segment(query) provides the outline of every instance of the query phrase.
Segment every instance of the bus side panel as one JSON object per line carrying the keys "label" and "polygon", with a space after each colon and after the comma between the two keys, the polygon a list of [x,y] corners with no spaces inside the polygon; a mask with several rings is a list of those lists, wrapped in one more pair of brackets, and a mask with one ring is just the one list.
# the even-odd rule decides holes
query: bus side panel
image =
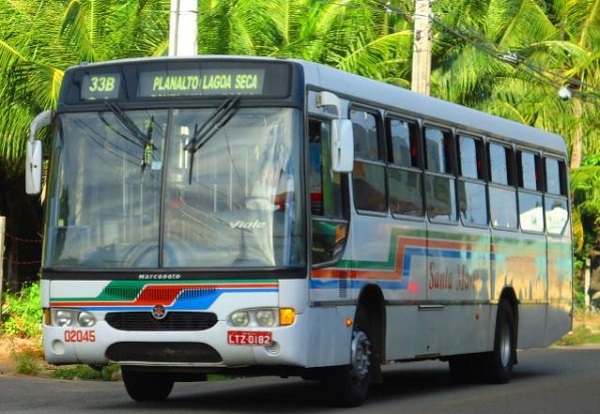
{"label": "bus side panel", "polygon": [[571,240],[570,227],[570,223],[567,223],[565,227],[567,233],[561,237],[548,236],[548,299],[549,303],[546,330],[546,343],[550,344],[558,339],[572,329],[572,303],[573,299],[572,290],[572,281],[573,261],[570,240]]}
{"label": "bus side panel", "polygon": [[426,341],[423,351],[440,353],[446,355],[487,351],[492,338],[490,320],[491,279],[490,274],[490,233],[488,229],[472,228],[434,222],[429,222],[428,227],[427,254],[427,271],[428,275],[427,291],[428,307],[422,307],[419,318],[432,325],[436,335],[424,336],[425,341],[430,337],[436,338],[438,342]]}
{"label": "bus side panel", "polygon": [[521,349],[550,345],[546,343],[544,333],[546,326],[547,314],[548,306],[545,304],[524,303],[519,305],[518,347]]}
{"label": "bus side panel", "polygon": [[[427,348],[427,338],[430,343],[439,343],[439,349],[434,350],[444,356],[488,351],[491,349],[489,343],[491,336],[490,332],[492,308],[489,304],[467,305],[458,304],[437,310],[420,310],[418,306],[387,306],[386,361],[411,359],[426,355],[433,352],[434,348]],[[428,315],[432,316],[429,324],[424,323]]]}
{"label": "bus side panel", "polygon": [[495,230],[493,234],[492,245],[493,259],[492,263],[494,279],[494,301],[499,302],[501,293],[506,289],[513,289],[519,304],[518,327],[519,336],[518,347],[523,348],[545,345],[546,310],[548,301],[547,296],[548,283],[547,279],[546,246],[545,236]]}
{"label": "bus side panel", "polygon": [[441,337],[443,342],[442,351],[442,356],[485,352],[491,350],[489,343],[493,340],[493,334],[489,328],[493,326],[492,319],[492,306],[488,304],[476,304],[462,305],[458,304],[454,306],[448,306],[445,310],[447,320],[452,322],[441,328]]}
{"label": "bus side panel", "polygon": [[419,331],[418,311],[418,307],[413,305],[407,305],[399,306],[388,306],[386,310],[387,316],[386,339],[386,344],[385,348],[386,352],[385,359],[388,361],[411,359],[417,355],[417,335],[414,334]]}

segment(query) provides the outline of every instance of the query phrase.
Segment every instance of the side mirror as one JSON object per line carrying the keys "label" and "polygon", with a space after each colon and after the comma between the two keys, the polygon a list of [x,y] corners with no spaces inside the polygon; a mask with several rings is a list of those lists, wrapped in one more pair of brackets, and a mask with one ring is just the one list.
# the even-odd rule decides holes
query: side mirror
{"label": "side mirror", "polygon": [[40,194],[41,188],[41,181],[42,159],[42,142],[39,140],[27,141],[26,156],[26,170],[25,174],[26,182],[26,193],[30,195]]}
{"label": "side mirror", "polygon": [[353,159],[354,151],[353,126],[350,119],[334,119],[332,123],[331,152],[332,171],[340,173],[349,173],[353,171],[354,157]]}
{"label": "side mirror", "polygon": [[26,193],[32,195],[39,194],[41,191],[42,164],[43,156],[42,142],[35,139],[36,133],[42,128],[51,124],[54,113],[49,109],[38,114],[30,124],[30,134],[26,149],[26,169],[25,173],[26,181]]}

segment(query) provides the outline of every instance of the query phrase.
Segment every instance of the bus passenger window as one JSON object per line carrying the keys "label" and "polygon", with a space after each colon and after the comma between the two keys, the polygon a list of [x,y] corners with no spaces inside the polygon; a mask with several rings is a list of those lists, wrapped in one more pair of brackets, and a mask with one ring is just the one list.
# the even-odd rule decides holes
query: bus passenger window
{"label": "bus passenger window", "polygon": [[464,225],[481,226],[487,226],[488,222],[488,214],[486,188],[483,172],[483,156],[482,151],[483,145],[481,139],[463,135],[459,137],[459,171],[458,192],[460,217]]}
{"label": "bus passenger window", "polygon": [[428,217],[433,221],[455,221],[457,218],[456,201],[455,180],[452,159],[453,154],[452,149],[452,136],[450,132],[431,127],[424,128],[425,138],[426,162],[425,189],[427,211]]}
{"label": "bus passenger window", "polygon": [[542,203],[541,183],[539,171],[540,165],[540,156],[529,151],[521,150],[517,152],[517,157],[518,169],[517,167],[519,194],[518,192],[519,206],[519,219],[522,230],[540,232],[544,231],[544,219]]}
{"label": "bus passenger window", "polygon": [[548,233],[557,235],[562,234],[568,222],[569,218],[566,177],[566,166],[564,161],[555,158],[547,157],[545,161],[546,194],[544,198],[544,214]]}
{"label": "bus passenger window", "polygon": [[418,143],[418,133],[417,124],[399,119],[389,118],[386,125],[389,139],[391,162],[388,168],[388,188],[390,203],[390,208],[393,215],[423,216],[424,212],[422,186],[422,172],[420,168],[420,149]]}
{"label": "bus passenger window", "polygon": [[492,224],[495,228],[506,229],[517,229],[518,224],[516,194],[513,180],[514,174],[514,169],[512,153],[512,148],[498,143],[489,143],[489,156],[491,179],[489,188],[490,206],[490,212]]}
{"label": "bus passenger window", "polygon": [[385,212],[387,208],[385,181],[385,167],[379,151],[379,141],[378,124],[376,115],[362,110],[351,110],[351,119],[353,124],[355,153],[355,159],[353,175],[354,203],[357,210],[379,212]]}

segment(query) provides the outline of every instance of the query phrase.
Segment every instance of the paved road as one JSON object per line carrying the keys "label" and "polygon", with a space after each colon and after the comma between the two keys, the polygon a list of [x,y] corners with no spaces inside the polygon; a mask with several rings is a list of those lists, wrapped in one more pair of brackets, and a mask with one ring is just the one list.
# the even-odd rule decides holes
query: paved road
{"label": "paved road", "polygon": [[520,363],[516,368],[511,383],[506,385],[458,385],[451,382],[446,363],[434,362],[402,364],[385,371],[385,384],[374,389],[365,405],[354,409],[334,409],[326,406],[318,384],[295,379],[256,378],[222,382],[196,383],[177,383],[169,400],[159,403],[137,404],[128,398],[120,382],[70,381],[19,376],[0,376],[0,413],[43,413],[48,414],[77,413],[112,414],[125,412],[146,413],[178,413],[189,412],[220,413],[326,413],[337,412],[382,414],[393,413],[443,414],[448,413],[473,414],[477,413],[494,414],[555,414],[574,413],[583,414],[600,412],[600,346],[589,346],[527,351],[519,354]]}

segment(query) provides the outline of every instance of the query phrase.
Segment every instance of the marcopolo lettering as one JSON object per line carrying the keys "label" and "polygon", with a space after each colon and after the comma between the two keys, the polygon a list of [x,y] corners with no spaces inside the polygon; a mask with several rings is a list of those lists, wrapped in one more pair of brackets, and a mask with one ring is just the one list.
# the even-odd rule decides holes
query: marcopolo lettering
{"label": "marcopolo lettering", "polygon": [[139,280],[177,280],[181,278],[181,274],[171,273],[163,273],[159,274],[139,274],[138,277]]}

